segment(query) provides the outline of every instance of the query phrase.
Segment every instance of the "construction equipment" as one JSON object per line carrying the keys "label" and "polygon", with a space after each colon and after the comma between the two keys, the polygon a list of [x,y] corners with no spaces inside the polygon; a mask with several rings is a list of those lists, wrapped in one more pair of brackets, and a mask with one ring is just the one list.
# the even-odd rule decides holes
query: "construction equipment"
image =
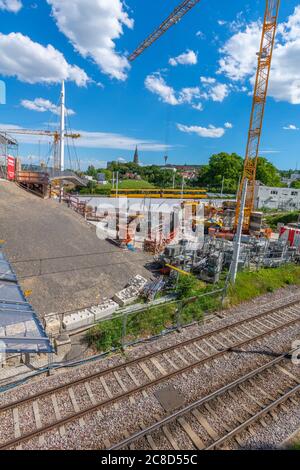
{"label": "construction equipment", "polygon": [[[60,134],[58,131],[42,130],[20,129],[7,129],[1,130],[0,128],[0,133],[6,137],[6,134],[25,135],[36,135],[52,137],[54,138],[53,155],[53,169],[60,169],[59,152]],[[65,133],[65,137],[73,139],[78,139],[82,136],[77,133]]]}
{"label": "construction equipment", "polygon": [[241,198],[244,185],[246,178],[248,181],[248,187],[244,215],[243,232],[249,232],[251,214],[254,207],[254,196],[257,167],[265,106],[267,97],[268,86],[273,52],[278,19],[280,0],[267,0],[260,49],[258,56],[258,63],[251,115],[246,154],[243,173],[238,194],[235,221],[235,230],[237,228],[241,206]]}
{"label": "construction equipment", "polygon": [[168,263],[166,263],[165,266],[172,270],[173,270],[179,273],[180,274],[187,276],[188,276],[192,275],[190,273],[183,270],[179,268]]}
{"label": "construction equipment", "polygon": [[[241,197],[245,179],[248,179],[248,188],[244,216],[243,232],[249,232],[251,214],[254,207],[254,195],[259,148],[261,137],[263,121],[273,52],[278,19],[280,0],[266,0],[266,5],[260,49],[258,53],[258,63],[249,130],[244,169],[240,184],[236,209],[234,227],[236,231],[241,205]],[[127,59],[132,62],[165,33],[170,27],[174,25],[201,0],[186,0],[181,3],[157,29],[144,41],[139,46]]]}
{"label": "construction equipment", "polygon": [[185,14],[192,9],[195,5],[199,3],[200,0],[184,0],[168,17],[146,40],[141,43],[138,47],[127,59],[132,62],[157,40],[172,26],[178,23]]}

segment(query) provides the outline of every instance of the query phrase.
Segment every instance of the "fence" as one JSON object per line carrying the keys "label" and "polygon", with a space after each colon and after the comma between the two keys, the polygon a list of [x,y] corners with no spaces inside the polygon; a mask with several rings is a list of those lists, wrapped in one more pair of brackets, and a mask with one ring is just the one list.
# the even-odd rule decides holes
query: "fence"
{"label": "fence", "polygon": [[89,344],[95,346],[97,350],[105,353],[114,351],[121,348],[123,349],[139,342],[143,342],[151,340],[158,336],[162,336],[172,331],[177,330],[192,324],[205,321],[207,314],[217,310],[222,307],[222,302],[226,294],[227,285],[223,288],[219,289],[215,289],[197,296],[190,297],[186,299],[175,300],[159,305],[150,305],[140,309],[127,313],[119,313],[108,319],[104,319],[87,332],[87,340]]}

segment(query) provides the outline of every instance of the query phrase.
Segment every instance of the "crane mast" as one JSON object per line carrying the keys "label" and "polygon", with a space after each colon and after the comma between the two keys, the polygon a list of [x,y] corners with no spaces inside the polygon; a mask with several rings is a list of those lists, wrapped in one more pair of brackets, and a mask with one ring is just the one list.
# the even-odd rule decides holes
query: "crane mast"
{"label": "crane mast", "polygon": [[172,26],[178,23],[184,15],[192,9],[195,5],[199,3],[200,0],[185,0],[178,6],[174,10],[162,24],[150,35],[149,35],[147,39],[141,43],[137,49],[128,57],[128,60],[132,62],[157,40]]}
{"label": "crane mast", "polygon": [[258,64],[253,99],[245,160],[243,173],[238,194],[235,222],[235,229],[237,226],[241,205],[241,200],[245,179],[249,180],[245,206],[244,217],[243,231],[248,233],[250,225],[250,219],[254,206],[254,201],[256,174],[264,114],[267,96],[270,72],[279,12],[280,0],[267,0],[260,49],[258,56]]}

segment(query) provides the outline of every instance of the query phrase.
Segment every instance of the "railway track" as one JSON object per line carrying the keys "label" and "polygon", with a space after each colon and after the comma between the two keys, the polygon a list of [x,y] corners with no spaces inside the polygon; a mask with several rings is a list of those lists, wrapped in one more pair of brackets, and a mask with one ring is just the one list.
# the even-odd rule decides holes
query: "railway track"
{"label": "railway track", "polygon": [[43,441],[44,435],[50,431],[56,430],[63,436],[67,424],[77,421],[84,423],[83,418],[113,404],[126,399],[134,400],[134,394],[143,393],[147,390],[179,375],[187,373],[224,355],[231,354],[232,350],[240,348],[253,342],[260,342],[265,338],[275,333],[297,324],[300,320],[300,300],[295,300],[286,304],[232,323],[165,348],[115,366],[83,376],[74,380],[0,406],[0,418],[6,427],[5,437],[0,436],[0,449],[6,449],[19,446],[27,441],[37,437]]}
{"label": "railway track", "polygon": [[[253,435],[255,431],[250,427],[259,422],[262,427],[269,427],[265,419],[268,414],[273,420],[278,418],[275,411],[278,407],[285,407],[284,403],[289,400],[295,405],[299,405],[300,391],[300,375],[295,376],[284,363],[292,352],[284,354],[203,398],[166,417],[149,427],[142,430],[113,446],[108,450],[116,450],[128,447],[132,449],[136,448],[141,449],[149,448],[155,450],[170,448],[174,450],[183,449],[178,442],[184,441],[189,443],[188,449],[209,450],[219,449],[232,439],[239,448],[245,447],[245,443],[241,436],[246,430]],[[268,382],[276,375],[277,389],[269,391]]]}

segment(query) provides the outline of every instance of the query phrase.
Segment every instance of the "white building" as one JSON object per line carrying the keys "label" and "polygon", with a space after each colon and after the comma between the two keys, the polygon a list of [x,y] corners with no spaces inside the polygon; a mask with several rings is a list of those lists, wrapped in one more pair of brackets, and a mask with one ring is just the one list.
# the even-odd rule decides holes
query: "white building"
{"label": "white building", "polygon": [[271,187],[265,186],[260,183],[256,183],[255,192],[255,209],[262,209],[264,208],[278,210],[286,210],[290,211],[300,209],[300,189],[286,188]]}
{"label": "white building", "polygon": [[290,178],[286,177],[283,177],[281,180],[281,182],[288,185],[289,186],[295,181],[300,180],[300,172],[296,172],[292,174],[291,174]]}

